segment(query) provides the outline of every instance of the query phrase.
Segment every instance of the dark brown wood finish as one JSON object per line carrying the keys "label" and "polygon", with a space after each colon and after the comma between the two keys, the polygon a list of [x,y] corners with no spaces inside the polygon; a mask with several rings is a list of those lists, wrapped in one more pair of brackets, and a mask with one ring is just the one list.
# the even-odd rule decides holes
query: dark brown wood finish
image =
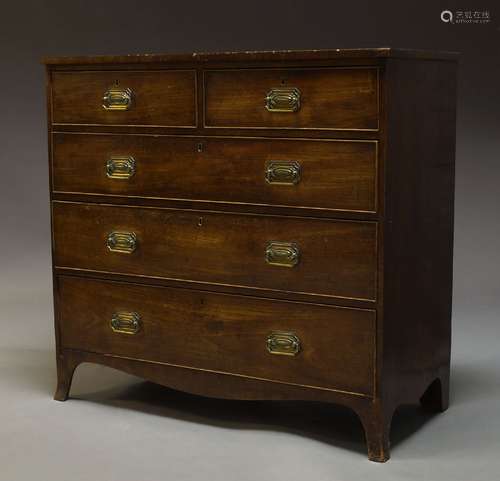
{"label": "dark brown wood finish", "polygon": [[456,64],[448,62],[425,63],[412,60],[388,61],[386,66],[387,126],[386,134],[387,138],[385,198],[383,333],[384,345],[381,374],[381,397],[384,408],[385,428],[381,435],[388,450],[390,423],[394,410],[401,404],[414,403],[420,398],[424,408],[438,412],[446,410],[448,405],[450,367],[453,248]]}
{"label": "dark brown wood finish", "polygon": [[299,62],[302,66],[321,61],[325,61],[335,65],[344,60],[363,65],[372,59],[401,58],[411,58],[425,60],[448,60],[455,61],[459,54],[455,52],[408,49],[398,49],[387,47],[379,48],[329,49],[266,51],[237,51],[153,54],[112,55],[100,56],[80,56],[46,57],[41,61],[52,68],[62,67],[83,66],[87,68],[93,65],[112,65],[157,64],[170,65],[197,64],[203,66],[207,65],[211,66],[220,62],[237,63],[241,66],[251,63],[260,62],[282,62],[288,64]]}
{"label": "dark brown wood finish", "polygon": [[[91,204],[53,202],[55,266],[60,267],[165,278],[195,283],[227,285],[244,289],[262,289],[371,300],[375,299],[376,277],[376,224],[372,222],[361,222],[234,214],[161,209],[107,206]],[[300,261],[293,267],[270,265],[265,260],[266,247],[273,241],[294,243],[300,251]],[[106,240],[112,231],[135,233],[137,237],[137,248],[131,255],[108,251]]]}
{"label": "dark brown wood finish", "polygon": [[[52,73],[52,115],[54,124],[115,125],[129,126],[136,125],[153,126],[196,127],[196,74],[194,70],[163,70],[161,71],[141,71],[127,72],[123,71],[81,72],[76,73],[56,72]],[[103,109],[103,95],[112,87],[132,90],[132,104],[129,110],[113,111]]]}
{"label": "dark brown wood finish", "polygon": [[[240,376],[342,391],[371,396],[373,392],[375,332],[375,311],[296,303],[196,291],[87,280],[73,277],[60,277],[59,282],[61,340],[66,348],[120,356],[225,373],[232,373]],[[266,338],[274,331],[292,332],[300,339],[301,351],[295,356],[271,355],[266,348]],[[110,327],[111,316],[120,311],[134,312],[140,315],[141,328],[137,334],[116,333]]]}
{"label": "dark brown wood finish", "polygon": [[[206,127],[255,128],[325,129],[346,130],[378,130],[378,68],[326,68],[324,69],[253,69],[205,71],[204,76],[205,110],[204,115]],[[266,95],[272,88],[297,88],[300,92],[300,109],[296,112],[273,112],[263,108]]]}
{"label": "dark brown wood finish", "polygon": [[[53,172],[54,192],[130,196],[176,200],[189,200],[202,203],[245,204],[294,207],[302,209],[316,209],[376,212],[377,146],[376,141],[322,141],[281,139],[143,136],[72,134],[54,134]],[[266,166],[269,161],[292,161],[300,163],[300,179],[296,185],[284,185],[265,181]],[[132,157],[135,162],[135,173],[130,179],[112,179],[106,175],[106,163],[114,155]]]}
{"label": "dark brown wood finish", "polygon": [[[424,408],[441,412],[448,406],[452,264],[456,70],[456,53],[379,49],[338,50],[47,58],[49,130],[54,231],[53,256],[58,384],[56,399],[67,399],[75,367],[84,362],[100,363],[178,389],[202,395],[232,399],[295,399],[341,403],[356,411],[364,427],[370,460],[383,461],[389,459],[389,433],[393,413],[400,404],[421,402]],[[130,118],[101,110],[102,92],[116,82],[131,85],[147,101]],[[267,186],[264,179],[264,165],[274,156],[303,162],[302,179],[296,186]],[[293,269],[267,265],[263,254],[267,240],[297,242],[302,248],[301,262]],[[296,357],[270,355],[264,347],[268,330],[288,328],[300,335],[304,350]],[[293,113],[270,113],[264,107],[267,90],[285,85],[301,88],[301,110]],[[135,156],[138,171],[130,181],[109,182],[103,165],[111,154]],[[134,336],[112,332],[109,323],[115,309],[143,311],[144,331]],[[133,255],[109,253],[105,245],[108,229],[136,230],[140,245]],[[62,86],[73,101],[58,103],[57,88]],[[82,106],[78,84],[95,100]],[[172,102],[167,85],[181,92]],[[161,339],[171,343],[171,349],[162,349]]]}

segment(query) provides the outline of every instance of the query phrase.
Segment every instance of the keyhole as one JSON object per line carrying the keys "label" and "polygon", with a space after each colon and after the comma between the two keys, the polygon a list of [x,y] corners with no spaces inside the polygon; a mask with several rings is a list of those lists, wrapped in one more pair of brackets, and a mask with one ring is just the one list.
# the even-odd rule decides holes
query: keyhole
{"label": "keyhole", "polygon": [[198,222],[198,226],[201,227],[203,223],[203,218],[201,217],[199,217]]}
{"label": "keyhole", "polygon": [[286,79],[282,78],[281,80],[281,84],[284,85],[286,84]]}
{"label": "keyhole", "polygon": [[202,142],[199,142],[197,145],[197,152],[199,152],[199,153],[203,152],[204,146]]}

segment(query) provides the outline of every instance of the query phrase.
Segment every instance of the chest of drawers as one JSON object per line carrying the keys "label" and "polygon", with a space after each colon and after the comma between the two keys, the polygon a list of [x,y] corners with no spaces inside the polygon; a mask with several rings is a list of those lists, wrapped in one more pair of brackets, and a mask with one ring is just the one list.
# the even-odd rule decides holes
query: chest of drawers
{"label": "chest of drawers", "polygon": [[212,397],[252,400],[308,400],[338,403],[354,409],[363,424],[370,460],[388,460],[390,421],[397,406],[420,401],[425,408],[441,411],[448,407],[452,270],[456,58],[454,54],[378,49],[352,50],[46,58],[55,317],[58,381],[55,399],[66,400],[75,368],[83,362],[101,363],[179,390]]}

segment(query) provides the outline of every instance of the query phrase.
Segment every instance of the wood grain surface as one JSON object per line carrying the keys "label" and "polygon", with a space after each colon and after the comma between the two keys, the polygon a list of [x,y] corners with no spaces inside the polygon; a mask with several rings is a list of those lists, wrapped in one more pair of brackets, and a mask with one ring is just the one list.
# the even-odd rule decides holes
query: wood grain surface
{"label": "wood grain surface", "polygon": [[[141,125],[173,126],[178,127],[196,127],[196,74],[194,70],[162,70],[160,71],[130,71],[60,72],[52,72],[52,121],[56,124]],[[110,111],[103,108],[103,96],[110,87],[128,88],[132,90],[133,100],[131,108],[125,111]]]}
{"label": "wood grain surface", "polygon": [[401,58],[427,59],[455,61],[460,54],[456,52],[429,50],[405,49],[385,47],[377,48],[347,48],[325,49],[293,50],[246,51],[204,52],[110,55],[86,56],[47,56],[42,59],[42,63],[49,65],[53,68],[59,66],[66,68],[97,65],[109,67],[115,65],[132,65],[136,64],[149,65],[153,64],[174,65],[185,64],[212,65],[219,62],[237,63],[242,64],[253,62],[298,62],[309,64],[320,60],[332,63],[339,63],[346,59],[351,59],[358,63],[365,63],[372,59]]}
{"label": "wood grain surface", "polygon": [[[55,266],[62,267],[167,278],[203,283],[214,283],[245,288],[256,288],[334,296],[374,299],[376,283],[376,223],[217,213],[162,209],[123,207],[75,203],[53,202]],[[300,251],[300,262],[293,268],[270,265],[265,260],[266,246],[272,241],[296,243]],[[138,248],[131,254],[110,252],[106,244],[107,235],[112,231],[131,232],[137,234]]]}
{"label": "wood grain surface", "polygon": [[[73,349],[160,362],[277,381],[346,391],[371,396],[373,387],[373,372],[375,311],[305,304],[187,290],[88,280],[68,276],[59,278],[59,295],[61,340],[64,347]],[[274,331],[293,332],[301,341],[301,351],[295,356],[271,355],[266,348],[266,338]],[[114,332],[109,325],[113,314],[122,311],[131,311],[140,315],[141,329],[137,334],[125,334]]]}
{"label": "wood grain surface", "polygon": [[[373,141],[317,141],[280,139],[187,137],[122,135],[59,134],[53,136],[53,183],[55,192],[84,193],[198,201],[203,202],[212,201],[225,204],[246,204],[349,211],[372,212],[376,211],[377,143]],[[280,185],[267,182],[265,176],[266,166],[269,161],[294,161],[300,163],[300,181],[295,185]],[[132,156],[136,166],[134,175],[129,179],[109,179],[106,174],[106,163],[112,155]]]}
{"label": "wood grain surface", "polygon": [[[258,128],[331,129],[378,130],[378,68],[337,68],[335,69],[253,69],[204,71],[205,107],[205,125],[209,127]],[[296,112],[270,112],[265,107],[265,97],[272,88],[297,87],[301,93],[300,109]]]}

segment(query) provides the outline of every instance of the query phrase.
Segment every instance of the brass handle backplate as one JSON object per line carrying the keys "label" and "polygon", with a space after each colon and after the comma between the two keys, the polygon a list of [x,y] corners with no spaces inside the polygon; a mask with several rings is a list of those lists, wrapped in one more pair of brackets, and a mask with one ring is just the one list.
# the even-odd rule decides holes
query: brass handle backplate
{"label": "brass handle backplate", "polygon": [[266,170],[265,177],[267,182],[273,184],[290,185],[294,185],[298,184],[300,180],[301,168],[300,163],[296,161],[269,161],[266,166]]}
{"label": "brass handle backplate", "polygon": [[108,249],[112,252],[124,253],[129,254],[133,253],[137,247],[137,237],[135,233],[131,232],[111,232],[107,237],[107,245]]}
{"label": "brass handle backplate", "polygon": [[294,356],[300,352],[301,348],[301,343],[299,338],[293,333],[289,332],[275,331],[270,334],[267,339],[266,344],[268,351],[272,354]]}
{"label": "brass handle backplate", "polygon": [[132,312],[121,311],[113,314],[110,324],[111,328],[114,332],[126,334],[136,334],[140,331],[141,327],[141,319],[138,313]]}
{"label": "brass handle backplate", "polygon": [[265,258],[267,263],[273,265],[285,267],[294,267],[299,263],[300,257],[300,251],[298,246],[294,243],[282,242],[270,242],[267,246],[265,253]]}
{"label": "brass handle backplate", "polygon": [[130,156],[111,156],[108,160],[106,164],[106,174],[108,178],[115,179],[123,179],[125,180],[131,178],[135,173],[135,159]]}
{"label": "brass handle backplate", "polygon": [[265,100],[265,106],[268,111],[273,112],[296,112],[300,109],[301,103],[301,93],[299,89],[294,87],[290,88],[282,87],[277,88],[272,88],[267,94]]}
{"label": "brass handle backplate", "polygon": [[133,93],[131,89],[127,88],[110,87],[105,93],[102,100],[102,106],[105,110],[120,111],[125,111],[130,109],[132,105]]}

